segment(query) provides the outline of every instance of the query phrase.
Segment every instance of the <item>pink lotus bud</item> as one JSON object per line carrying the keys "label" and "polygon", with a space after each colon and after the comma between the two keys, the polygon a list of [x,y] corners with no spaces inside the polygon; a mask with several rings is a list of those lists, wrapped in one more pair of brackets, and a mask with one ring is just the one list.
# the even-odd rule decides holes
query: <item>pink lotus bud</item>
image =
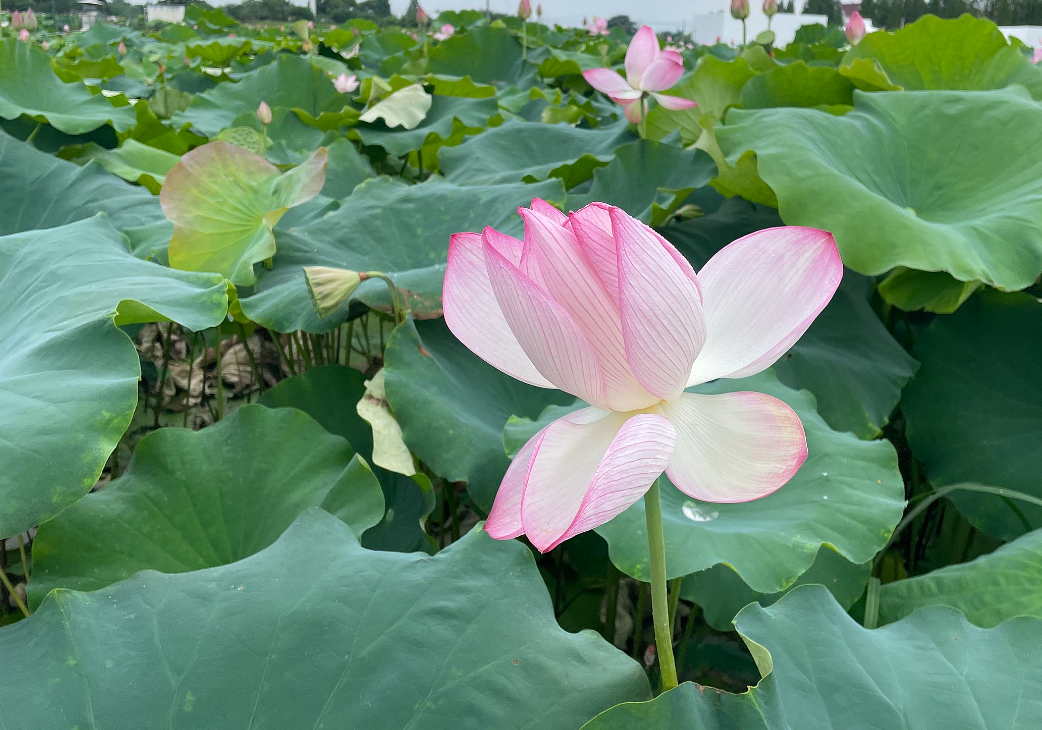
{"label": "pink lotus bud", "polygon": [[37,18],[33,10],[31,8],[25,11],[23,18],[24,28],[30,32],[37,30],[38,24]]}
{"label": "pink lotus bud", "polygon": [[63,25],[63,31],[67,33],[68,31],[69,33],[71,29],[69,25],[68,24],[64,24],[66,25]]}
{"label": "pink lotus bud", "polygon": [[731,0],[730,12],[733,18],[740,20],[748,18],[750,12],[749,1],[747,0]]}
{"label": "pink lotus bud", "polygon": [[857,45],[866,33],[866,29],[864,21],[862,17],[858,11],[854,11],[851,15],[844,29],[846,37],[852,46]]}
{"label": "pink lotus bud", "polygon": [[769,18],[774,16],[778,11],[778,4],[777,0],[764,0],[763,5],[763,11],[765,15]]}
{"label": "pink lotus bud", "polygon": [[341,73],[334,81],[334,86],[338,92],[343,94],[351,92],[357,89],[359,85],[359,81],[357,80],[357,76],[353,74],[349,76],[345,73]]}
{"label": "pink lotus bud", "polygon": [[[1038,64],[1042,59],[1042,45],[1035,50],[1030,61],[1034,64]],[[1042,44],[1042,37],[1039,40],[1040,44]]]}
{"label": "pink lotus bud", "polygon": [[520,0],[518,7],[517,14],[520,19],[527,20],[531,16],[532,10],[530,0]]}
{"label": "pink lotus bud", "polygon": [[118,46],[117,50],[120,55],[125,55],[127,52],[127,48],[124,42],[121,41]]}
{"label": "pink lotus bud", "polygon": [[24,27],[24,21],[22,13],[17,10],[12,14],[11,25],[12,30],[22,30]]}
{"label": "pink lotus bud", "polygon": [[191,65],[191,61],[188,57],[184,57],[183,60],[183,64],[187,67]]}
{"label": "pink lotus bud", "polygon": [[257,118],[262,124],[267,125],[272,122],[272,111],[269,105],[264,101],[262,101],[259,106],[256,112]]}
{"label": "pink lotus bud", "polygon": [[313,21],[308,21],[307,26],[309,30],[314,29],[314,25]]}
{"label": "pink lotus bud", "polygon": [[418,26],[423,27],[427,25],[429,21],[429,16],[420,5],[419,7],[418,5],[416,13],[416,21]]}
{"label": "pink lotus bud", "polygon": [[543,8],[541,3],[536,5],[536,13],[537,17],[541,20],[543,13]]}
{"label": "pink lotus bud", "polygon": [[45,51],[49,49],[49,44],[46,40],[41,43],[41,48]]}
{"label": "pink lotus bud", "polygon": [[30,38],[29,30],[23,29],[19,31],[18,39],[24,42],[28,42]]}

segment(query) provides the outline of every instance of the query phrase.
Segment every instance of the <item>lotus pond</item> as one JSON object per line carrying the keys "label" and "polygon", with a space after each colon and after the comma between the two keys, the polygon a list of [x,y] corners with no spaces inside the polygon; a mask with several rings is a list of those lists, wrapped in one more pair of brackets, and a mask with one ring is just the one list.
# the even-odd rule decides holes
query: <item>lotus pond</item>
{"label": "lotus pond", "polygon": [[0,43],[0,538],[0,654],[5,660],[0,729],[272,728],[857,730],[1042,728],[1042,67],[986,19],[925,17],[895,32],[872,32],[851,46],[842,28],[802,27],[792,45],[703,46],[602,25],[572,29],[475,12],[443,13],[418,33],[363,21],[261,28],[242,26],[219,10],[189,6],[187,23],[145,32],[100,21],[85,32],[5,26]]}

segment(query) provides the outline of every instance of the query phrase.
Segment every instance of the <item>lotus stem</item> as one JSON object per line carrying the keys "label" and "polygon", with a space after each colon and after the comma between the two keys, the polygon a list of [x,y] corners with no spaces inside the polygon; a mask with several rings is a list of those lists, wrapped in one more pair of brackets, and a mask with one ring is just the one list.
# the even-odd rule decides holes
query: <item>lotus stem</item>
{"label": "lotus stem", "polygon": [[0,579],[12,599],[25,617],[29,617],[30,613],[26,605],[6,574],[5,570],[0,566]]}
{"label": "lotus stem", "polygon": [[664,540],[660,493],[660,483],[657,478],[644,497],[651,575],[652,611],[657,655],[660,668],[662,692],[678,687],[678,681],[673,652],[669,604],[667,593],[667,585]]}
{"label": "lotus stem", "polygon": [[391,297],[392,311],[396,325],[402,324],[408,315],[409,311],[396,286],[389,276],[381,272],[373,271],[365,272],[365,278],[378,278],[385,282],[388,287]]}

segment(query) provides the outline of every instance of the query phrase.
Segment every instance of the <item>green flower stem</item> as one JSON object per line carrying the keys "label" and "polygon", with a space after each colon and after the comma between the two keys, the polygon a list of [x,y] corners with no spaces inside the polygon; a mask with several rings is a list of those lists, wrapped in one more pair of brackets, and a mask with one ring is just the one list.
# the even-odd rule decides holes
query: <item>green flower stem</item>
{"label": "green flower stem", "polygon": [[651,572],[652,608],[657,654],[660,668],[662,692],[678,687],[678,682],[673,653],[669,605],[667,597],[667,586],[664,542],[659,480],[657,478],[644,497]]}
{"label": "green flower stem", "polygon": [[2,567],[0,567],[0,580],[7,590],[9,595],[19,609],[25,617],[29,617],[30,613],[27,607],[14,587]]}
{"label": "green flower stem", "polygon": [[408,315],[408,309],[396,286],[389,276],[381,272],[373,271],[365,272],[367,278],[378,278],[385,282],[389,289],[391,297],[392,306],[392,310],[396,325],[404,323]]}

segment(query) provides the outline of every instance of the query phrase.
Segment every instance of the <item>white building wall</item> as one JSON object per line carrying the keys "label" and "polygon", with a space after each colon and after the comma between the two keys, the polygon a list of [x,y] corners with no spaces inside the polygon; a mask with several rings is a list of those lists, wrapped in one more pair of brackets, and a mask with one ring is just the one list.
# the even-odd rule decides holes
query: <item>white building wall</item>
{"label": "white building wall", "polygon": [[145,10],[147,22],[151,24],[155,22],[176,23],[180,23],[184,21],[185,15],[185,6],[181,5],[146,5]]}
{"label": "white building wall", "polygon": [[1029,47],[1036,48],[1042,46],[1042,26],[1000,26],[999,29],[1007,38],[1017,38]]}

